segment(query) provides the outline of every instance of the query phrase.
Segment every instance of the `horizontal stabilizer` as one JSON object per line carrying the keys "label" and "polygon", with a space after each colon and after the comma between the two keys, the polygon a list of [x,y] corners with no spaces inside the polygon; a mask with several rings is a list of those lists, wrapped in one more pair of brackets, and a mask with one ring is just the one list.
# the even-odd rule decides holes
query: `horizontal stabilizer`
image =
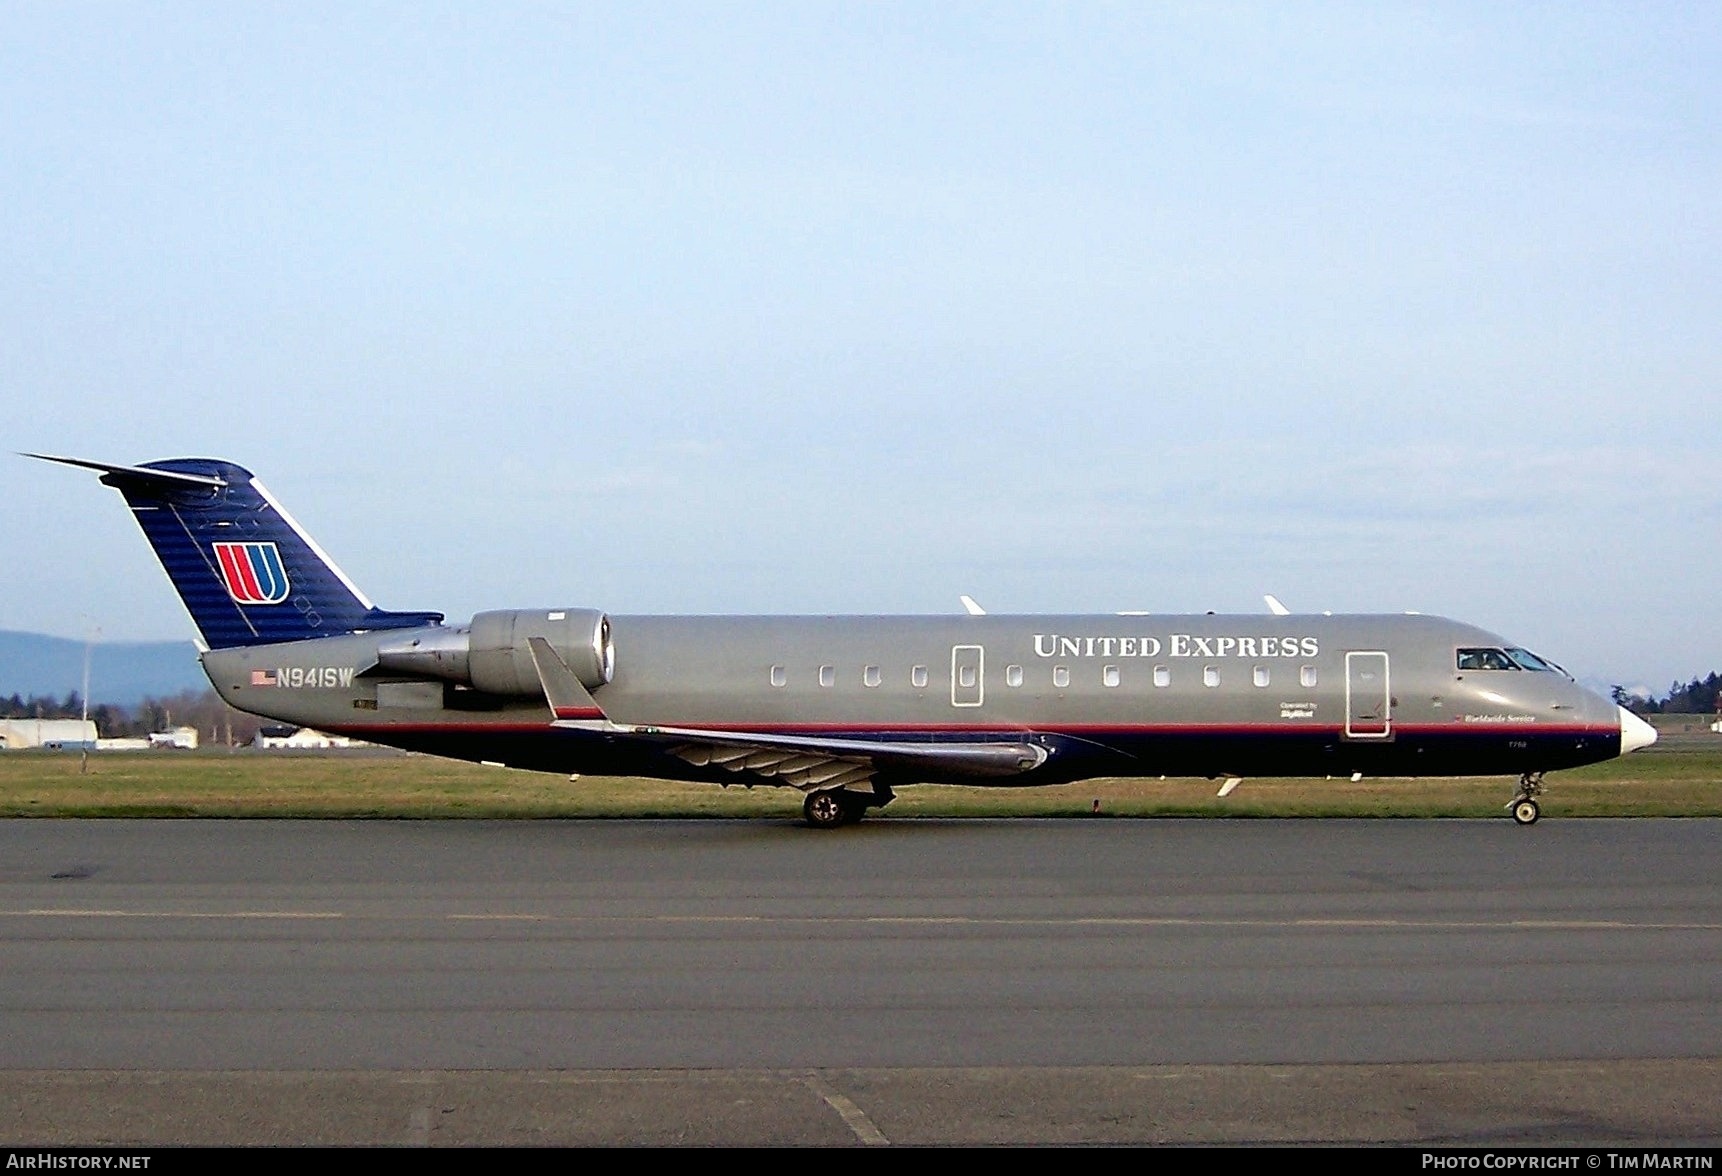
{"label": "horizontal stabilizer", "polygon": [[22,452],[22,456],[101,472],[110,484],[120,480],[157,484],[172,487],[202,487],[214,489],[228,484],[218,477],[142,467],[118,465],[58,456]]}

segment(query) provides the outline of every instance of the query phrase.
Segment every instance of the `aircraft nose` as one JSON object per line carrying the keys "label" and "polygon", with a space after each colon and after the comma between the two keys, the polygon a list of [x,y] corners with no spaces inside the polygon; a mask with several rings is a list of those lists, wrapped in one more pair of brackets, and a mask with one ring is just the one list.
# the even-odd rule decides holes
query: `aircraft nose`
{"label": "aircraft nose", "polygon": [[1655,728],[1625,708],[1618,707],[1621,737],[1620,754],[1624,755],[1655,743],[1658,736]]}

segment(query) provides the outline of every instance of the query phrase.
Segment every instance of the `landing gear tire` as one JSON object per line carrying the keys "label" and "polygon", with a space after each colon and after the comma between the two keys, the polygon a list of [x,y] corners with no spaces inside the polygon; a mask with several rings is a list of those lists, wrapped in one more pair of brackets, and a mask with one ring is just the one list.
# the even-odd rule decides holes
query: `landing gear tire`
{"label": "landing gear tire", "polygon": [[859,820],[864,811],[864,805],[849,801],[840,794],[839,790],[826,790],[809,793],[803,803],[804,818],[811,827],[822,829],[837,828]]}
{"label": "landing gear tire", "polygon": [[1518,792],[1508,806],[1516,823],[1525,826],[1533,825],[1540,817],[1540,808],[1535,798],[1544,790],[1543,771],[1525,772],[1520,778]]}

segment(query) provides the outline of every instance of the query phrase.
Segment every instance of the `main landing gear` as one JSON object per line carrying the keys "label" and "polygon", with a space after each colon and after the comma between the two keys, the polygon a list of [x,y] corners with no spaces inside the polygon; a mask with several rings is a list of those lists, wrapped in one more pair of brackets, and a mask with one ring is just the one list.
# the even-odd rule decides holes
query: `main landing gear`
{"label": "main landing gear", "polygon": [[859,822],[869,807],[881,807],[893,797],[890,792],[861,793],[841,788],[830,788],[809,793],[804,800],[803,811],[806,822],[813,828],[831,829]]}
{"label": "main landing gear", "polygon": [[1520,779],[1517,794],[1508,806],[1516,823],[1526,826],[1533,824],[1540,818],[1540,808],[1535,798],[1542,793],[1544,788],[1543,779],[1544,773],[1540,771],[1524,773]]}

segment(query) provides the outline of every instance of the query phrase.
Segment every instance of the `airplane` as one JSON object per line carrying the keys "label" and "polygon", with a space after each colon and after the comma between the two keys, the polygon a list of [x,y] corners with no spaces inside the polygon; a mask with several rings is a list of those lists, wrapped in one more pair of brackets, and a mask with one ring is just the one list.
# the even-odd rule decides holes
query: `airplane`
{"label": "airplane", "polygon": [[1634,714],[1581,687],[1557,665],[1480,628],[1427,615],[1295,615],[1270,599],[1271,615],[995,616],[964,597],[965,616],[613,616],[588,606],[486,611],[454,626],[440,612],[384,610],[371,602],[250,471],[224,460],[176,459],[129,466],[29,453],[25,456],[93,470],[124,497],[200,632],[201,662],[215,690],[235,708],[399,749],[539,771],[794,787],[804,793],[803,816],[816,829],[852,824],[907,784],[1056,785],[1097,777],[1210,777],[1228,794],[1244,776],[1381,777],[1518,775],[1510,812],[1521,826],[1537,822],[1545,772],[1603,761],[1653,744],[1657,732]]}

